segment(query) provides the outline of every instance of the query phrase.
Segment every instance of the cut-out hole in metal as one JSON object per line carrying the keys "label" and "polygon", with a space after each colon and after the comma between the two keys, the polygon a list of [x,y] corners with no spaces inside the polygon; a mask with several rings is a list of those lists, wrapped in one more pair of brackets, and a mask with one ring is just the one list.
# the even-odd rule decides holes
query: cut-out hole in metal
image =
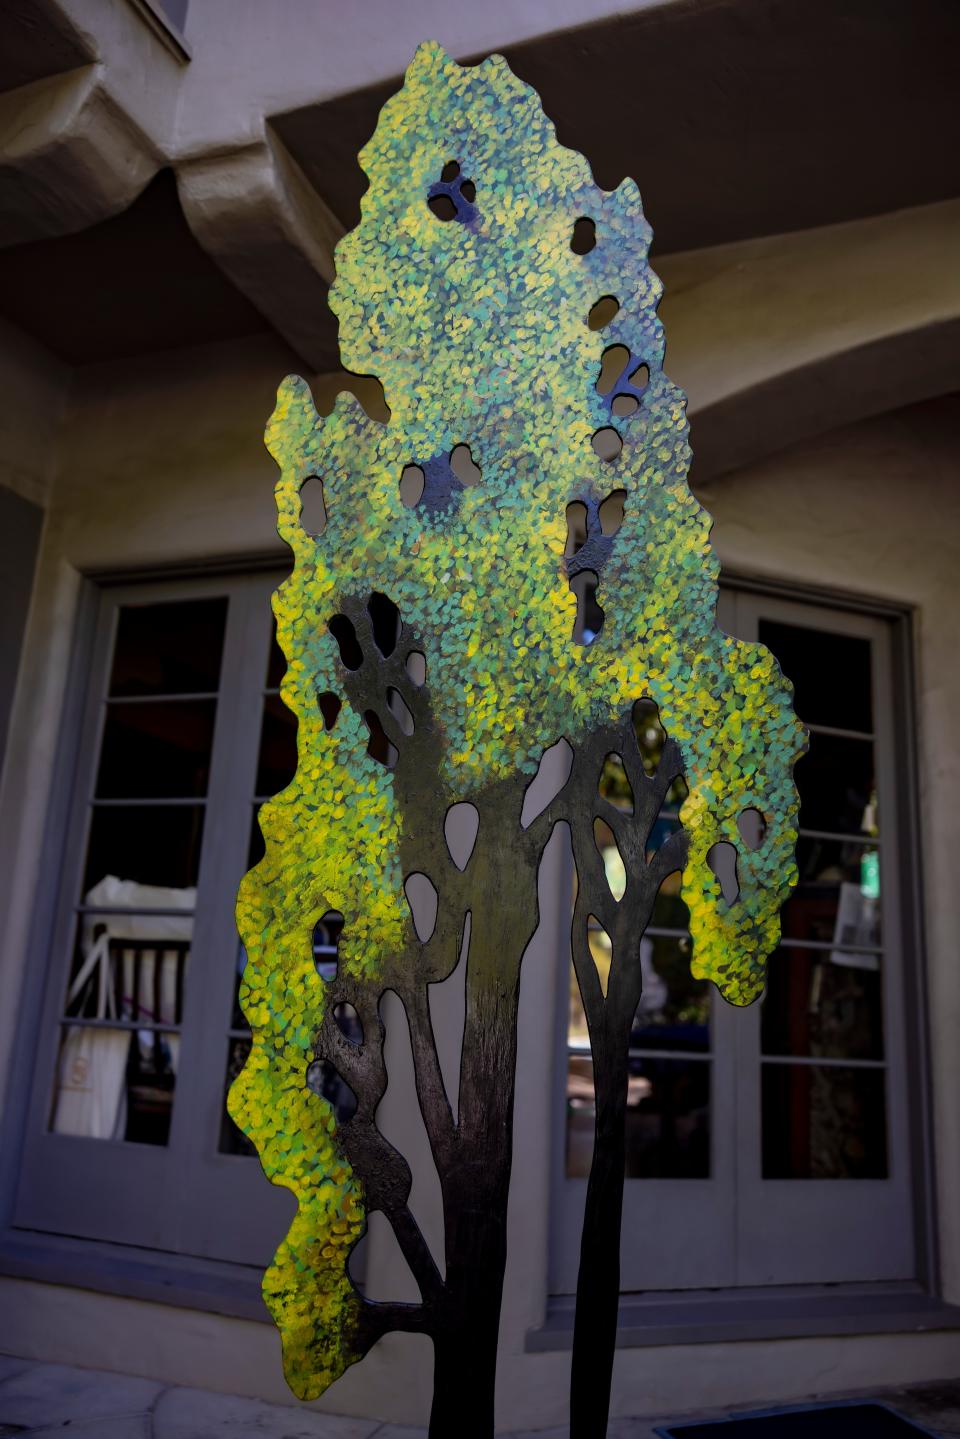
{"label": "cut-out hole in metal", "polygon": [[587,320],[588,325],[591,330],[599,330],[605,328],[616,317],[620,307],[619,302],[614,296],[604,296],[595,303],[590,309]]}
{"label": "cut-out hole in metal", "polygon": [[334,1006],[333,1017],[340,1031],[350,1043],[358,1046],[363,1043],[363,1028],[361,1019],[355,1007],[349,1002],[343,1001]]}
{"label": "cut-out hole in metal", "polygon": [[418,688],[422,687],[425,683],[426,677],[426,659],[422,652],[413,649],[407,656],[405,663],[406,670],[413,684]]}
{"label": "cut-out hole in metal", "polygon": [[638,410],[649,379],[649,367],[643,363],[637,364],[636,358],[625,345],[617,344],[607,348],[602,356],[600,372],[596,384],[597,393],[604,398],[612,415],[618,418],[628,418]]}
{"label": "cut-out hole in metal", "polygon": [[600,371],[596,384],[597,393],[604,397],[609,395],[622,375],[630,360],[630,351],[627,346],[620,344],[609,346],[602,354]]}
{"label": "cut-out hole in metal", "polygon": [[352,622],[346,615],[338,614],[331,618],[328,627],[337,642],[341,661],[348,670],[355,671],[363,665],[363,653]]}
{"label": "cut-out hole in metal", "polygon": [[735,845],[727,841],[719,841],[708,850],[706,858],[710,868],[719,882],[723,898],[729,906],[737,900],[740,892],[737,871],[738,854]]}
{"label": "cut-out hole in metal", "polygon": [[460,802],[450,807],[444,819],[444,833],[448,851],[453,862],[461,872],[465,870],[474,849],[479,826],[479,813],[475,806],[468,802]]}
{"label": "cut-out hole in metal", "polygon": [[430,209],[437,218],[444,223],[448,223],[457,219],[457,207],[452,197],[445,193],[439,193],[429,197],[427,202]]}
{"label": "cut-out hole in metal", "polygon": [[388,768],[394,768],[398,757],[398,752],[384,731],[382,723],[375,711],[369,709],[364,712],[363,717],[368,728],[370,737],[367,749],[368,756]]}
{"label": "cut-out hole in metal", "polygon": [[591,913],[588,917],[588,935],[590,952],[597,974],[604,1000],[608,994],[612,954],[612,944],[609,936],[596,917]]}
{"label": "cut-out hole in metal", "polygon": [[413,715],[399,691],[390,685],[386,692],[386,700],[388,708],[404,735],[410,736],[414,733],[415,725]]}
{"label": "cut-out hole in metal", "polygon": [[621,754],[610,752],[605,757],[598,787],[600,795],[626,814],[632,814],[634,809],[634,796]]}
{"label": "cut-out hole in metal", "polygon": [[587,506],[581,501],[573,501],[567,505],[566,511],[567,529],[567,539],[564,551],[564,556],[571,559],[583,546],[587,538]]}
{"label": "cut-out hole in metal", "polygon": [[424,470],[419,465],[409,464],[403,468],[399,483],[401,501],[407,508],[414,508],[419,502],[423,493],[425,482]]}
{"label": "cut-out hole in metal", "polygon": [[746,847],[750,850],[757,850],[763,842],[766,832],[766,821],[761,811],[754,807],[748,807],[742,811],[738,818],[737,824],[740,835]]}
{"label": "cut-out hole in metal", "polygon": [[466,975],[469,957],[472,915],[469,909],[465,915],[458,958],[454,970],[443,979],[430,983],[428,987],[428,1003],[431,1022],[436,1040],[444,1088],[455,1123],[459,1121],[459,1092],[466,1010]]}
{"label": "cut-out hole in metal", "polygon": [[626,891],[627,875],[623,859],[612,830],[603,820],[596,818],[594,822],[594,837],[596,846],[603,862],[608,887],[615,902],[619,903]]}
{"label": "cut-out hole in metal", "polygon": [[465,444],[458,444],[450,453],[450,465],[457,478],[463,486],[468,487],[478,484],[482,478],[480,467],[475,463],[469,446]]}
{"label": "cut-out hole in metal", "polygon": [[633,725],[646,774],[655,774],[667,737],[666,732],[660,719],[658,707],[651,699],[643,697],[635,702],[632,713]]}
{"label": "cut-out hole in metal", "polygon": [[312,938],[312,949],[315,967],[320,978],[329,983],[337,977],[338,968],[339,943],[344,923],[344,916],[339,911],[331,910],[326,912],[314,927]]}
{"label": "cut-out hole in metal", "polygon": [[595,571],[583,568],[571,577],[569,584],[577,599],[577,612],[574,623],[573,640],[578,644],[589,645],[594,642],[602,630],[605,614],[597,599],[599,577]]}
{"label": "cut-out hole in metal", "polygon": [[342,702],[339,696],[331,691],[317,693],[317,702],[323,721],[325,730],[332,731],[342,707]]}
{"label": "cut-out hole in metal", "polygon": [[318,538],[326,528],[327,518],[324,496],[323,481],[316,475],[307,478],[300,487],[300,526],[309,537]]}
{"label": "cut-out hole in metal", "polygon": [[521,829],[527,829],[561,792],[569,778],[573,764],[574,752],[567,740],[562,737],[543,752],[537,772],[525,790],[520,819]]}
{"label": "cut-out hole in metal", "polygon": [[445,223],[457,220],[464,224],[471,222],[476,216],[475,202],[476,198],[476,187],[471,177],[463,175],[459,162],[451,160],[444,164],[439,181],[431,186],[427,198],[428,205],[435,217]]}
{"label": "cut-out hole in metal", "polygon": [[639,409],[642,395],[649,381],[649,367],[642,363],[628,376],[616,386],[618,392],[613,394],[610,404],[611,413],[618,418],[627,418],[635,413]]}
{"label": "cut-out hole in metal", "polygon": [[386,658],[392,654],[398,641],[401,629],[400,613],[396,605],[386,596],[379,592],[373,592],[370,597],[367,608],[371,620],[374,643],[382,655]]}
{"label": "cut-out hole in metal", "polygon": [[324,1060],[314,1060],[307,1068],[305,1079],[306,1087],[332,1105],[335,1111],[338,1124],[345,1125],[352,1119],[358,1109],[358,1101],[355,1093],[332,1064]]}
{"label": "cut-out hole in metal", "polygon": [[405,879],[404,888],[417,936],[421,943],[427,943],[431,937],[435,928],[438,908],[438,894],[436,888],[428,876],[420,872],[414,872]]}
{"label": "cut-out hole in metal", "polygon": [[601,532],[604,536],[611,537],[617,533],[623,522],[626,494],[625,490],[619,489],[611,492],[600,505],[598,510]]}
{"label": "cut-out hole in metal", "polygon": [[596,244],[596,224],[590,217],[580,217],[575,221],[570,243],[571,250],[577,255],[585,255],[594,249]]}
{"label": "cut-out hole in metal", "polygon": [[591,442],[594,451],[602,461],[609,462],[614,460],[620,455],[623,445],[623,439],[613,427],[604,427],[594,433]]}

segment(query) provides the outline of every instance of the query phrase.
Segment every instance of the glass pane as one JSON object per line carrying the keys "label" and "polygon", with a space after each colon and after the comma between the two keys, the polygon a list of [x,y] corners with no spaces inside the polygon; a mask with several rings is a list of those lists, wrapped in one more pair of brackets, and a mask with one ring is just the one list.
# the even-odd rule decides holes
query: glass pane
{"label": "glass pane", "polygon": [[234,985],[230,1027],[234,1030],[248,1030],[249,1027],[239,1003],[239,987],[246,964],[246,952],[242,943],[238,941],[237,950],[237,956],[234,975]]}
{"label": "glass pane", "polygon": [[875,835],[879,824],[875,787],[873,746],[871,742],[814,733],[810,737],[810,751],[798,760],[795,771],[801,802],[799,823],[802,828],[850,834]]}
{"label": "glass pane", "polygon": [[110,696],[152,695],[215,692],[218,687],[228,600],[223,598],[124,607],[120,608],[109,691]]}
{"label": "glass pane", "polygon": [[81,915],[78,921],[75,949],[64,1004],[64,1015],[106,1021],[117,1019],[147,1024],[179,1025],[182,1021],[185,986],[194,917],[190,914],[163,916],[119,913],[106,915]]}
{"label": "glass pane", "polygon": [[253,868],[263,857],[265,853],[265,846],[258,819],[260,805],[254,805],[247,862],[247,869]]}
{"label": "glass pane", "polygon": [[160,1145],[168,1143],[179,1052],[179,1035],[146,1029],[119,1029],[89,1025],[63,1027],[50,1126],[55,1133]]}
{"label": "glass pane", "polygon": [[287,668],[287,662],[277,642],[276,635],[276,627],[274,622],[272,629],[266,685],[270,690],[279,688]]}
{"label": "glass pane", "polygon": [[769,962],[767,987],[761,1010],[763,1052],[770,1054],[832,1058],[883,1059],[882,986],[879,956],[844,955],[839,952],[791,948],[778,950]]}
{"label": "glass pane", "polygon": [[763,1064],[762,1071],[763,1177],[769,1179],[854,1179],[887,1177],[885,1094],[885,1071],[881,1068],[853,1068],[837,1066]]}
{"label": "glass pane", "polygon": [[294,776],[297,765],[297,719],[276,694],[265,698],[256,783],[257,796],[272,796],[287,786]]}
{"label": "glass pane", "polygon": [[643,973],[643,991],[634,1022],[631,1038],[631,1049],[661,1048],[675,1050],[706,1052],[710,1047],[710,1022],[711,988],[709,982],[694,980],[690,973],[692,946],[688,937],[674,938],[645,936],[640,945],[640,961]]}
{"label": "glass pane", "polygon": [[[632,1056],[630,1064],[626,1134],[626,1174],[628,1178],[708,1178],[710,1171],[710,1062]],[[567,1106],[567,1177],[588,1177],[592,1157],[595,1110],[592,1060],[585,1054],[568,1055]]]}
{"label": "glass pane", "polygon": [[[644,936],[639,947],[644,990],[636,1014],[630,1042],[632,1050],[659,1049],[706,1052],[710,1049],[710,984],[706,981],[693,980],[690,973],[691,943],[688,937],[676,938]],[[571,964],[570,977],[568,1044],[571,1049],[589,1051],[589,1037],[575,972]],[[602,931],[590,935],[591,949],[605,984],[609,961],[609,943]]]}
{"label": "glass pane", "polygon": [[83,887],[86,894],[108,876],[155,886],[182,888],[196,885],[205,808],[200,805],[132,805],[113,807],[93,806]]}
{"label": "glass pane", "polygon": [[105,723],[96,792],[100,798],[179,798],[205,795],[207,789],[216,703],[212,700],[108,704]]}
{"label": "glass pane", "polygon": [[[846,947],[879,947],[881,940],[881,913],[878,851],[870,846],[802,837],[797,846],[799,883],[780,913],[784,937],[815,940],[831,944],[839,954]],[[852,958],[837,962],[852,963]]]}
{"label": "glass pane", "polygon": [[681,874],[677,872],[667,877],[661,886],[654,904],[650,926],[656,928],[674,929],[683,932],[689,930],[689,911],[680,894],[681,888]]}
{"label": "glass pane", "polygon": [[784,673],[794,684],[796,710],[803,722],[871,733],[873,729],[871,694],[870,640],[761,619],[757,636],[776,656]]}

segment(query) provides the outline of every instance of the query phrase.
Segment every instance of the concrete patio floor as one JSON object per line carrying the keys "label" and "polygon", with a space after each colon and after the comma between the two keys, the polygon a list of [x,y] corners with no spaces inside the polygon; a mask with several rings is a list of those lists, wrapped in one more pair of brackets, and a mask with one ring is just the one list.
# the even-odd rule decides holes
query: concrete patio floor
{"label": "concrete patio floor", "polygon": [[[275,1405],[197,1389],[171,1387],[145,1379],[108,1372],[81,1369],[0,1355],[0,1439],[25,1434],[35,1439],[145,1439],[239,1439],[426,1439],[426,1430],[377,1421],[324,1415],[300,1407]],[[960,1379],[874,1394],[942,1439],[960,1439]],[[653,1439],[654,1425],[670,1422],[668,1417],[611,1420],[607,1439]],[[567,1439],[567,1429],[514,1432],[502,1439]],[[670,1418],[722,1418],[729,1410]]]}

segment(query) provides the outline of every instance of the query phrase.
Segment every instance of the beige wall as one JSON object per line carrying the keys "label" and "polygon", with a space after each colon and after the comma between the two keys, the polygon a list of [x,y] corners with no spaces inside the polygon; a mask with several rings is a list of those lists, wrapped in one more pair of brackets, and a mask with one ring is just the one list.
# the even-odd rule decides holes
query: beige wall
{"label": "beige wall", "polygon": [[[38,872],[39,847],[80,573],[230,555],[284,553],[273,531],[272,464],[259,439],[278,379],[294,364],[278,341],[258,340],[86,371],[76,379],[58,446],[58,463],[28,640],[29,662],[17,698],[7,787],[0,822],[20,837],[14,870],[4,878],[2,1069],[6,1064],[33,893],[51,878]],[[717,518],[714,539],[725,562],[741,571],[883,596],[916,606],[932,1035],[944,1282],[949,1297],[960,1303],[960,1069],[954,1037],[960,1017],[957,891],[947,870],[960,843],[960,769],[956,716],[960,709],[956,640],[960,578],[960,496],[954,475],[960,454],[960,403],[945,399],[842,430],[712,483],[702,496]],[[0,1348],[283,1399],[276,1335],[267,1326],[19,1281],[3,1281]],[[500,1409],[503,1425],[559,1424],[565,1418],[568,1354],[524,1354],[524,1335],[542,1316],[546,1291],[555,986],[550,958],[558,941],[559,901],[545,907],[540,947],[529,956],[523,980],[515,1178],[501,1364]],[[833,1338],[618,1352],[614,1411],[625,1414],[754,1401],[949,1374],[960,1364],[960,1335]],[[423,1419],[430,1391],[430,1352],[425,1341],[393,1335],[323,1401],[321,1407],[411,1421]],[[393,1281],[389,1257],[373,1248],[371,1278],[388,1287]],[[317,382],[317,402],[327,403],[336,381]],[[544,878],[555,896],[561,885],[556,868]],[[405,1122],[394,1092],[395,1123]]]}

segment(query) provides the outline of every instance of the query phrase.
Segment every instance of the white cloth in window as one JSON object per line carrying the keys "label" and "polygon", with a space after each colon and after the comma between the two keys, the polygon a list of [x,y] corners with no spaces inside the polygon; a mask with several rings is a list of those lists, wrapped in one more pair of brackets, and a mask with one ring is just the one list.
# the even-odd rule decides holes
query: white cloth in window
{"label": "white cloth in window", "polygon": [[[193,915],[117,914],[85,915],[81,931],[82,962],[68,992],[67,1011],[88,985],[96,984],[96,1018],[102,1020],[144,1017],[159,1023],[176,1023],[179,952],[163,948],[163,940],[188,940],[192,937]],[[126,1121],[126,1070],[132,1036],[128,1031],[81,1025],[69,1027],[61,1047],[53,1131],[96,1138],[122,1138]],[[147,885],[107,875],[86,893],[85,904],[94,908],[193,909],[196,903],[196,887],[177,888]],[[121,951],[121,1001],[118,1014],[114,976],[111,972],[111,942],[125,939],[138,941],[139,967],[132,949]],[[172,1071],[176,1072],[179,1055],[179,1035],[169,1034],[163,1038]],[[145,1055],[153,1046],[153,1031],[144,1028],[135,1037]],[[142,941],[158,941],[156,948],[143,949]],[[136,994],[134,977],[139,968]],[[159,963],[159,983],[155,983]]]}

